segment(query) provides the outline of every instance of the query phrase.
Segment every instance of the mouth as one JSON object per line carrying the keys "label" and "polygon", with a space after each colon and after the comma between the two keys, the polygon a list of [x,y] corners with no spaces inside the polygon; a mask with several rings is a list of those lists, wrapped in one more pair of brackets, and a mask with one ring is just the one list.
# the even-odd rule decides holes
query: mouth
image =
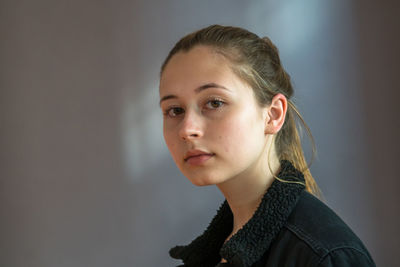
{"label": "mouth", "polygon": [[184,159],[185,162],[191,165],[201,165],[203,164],[215,155],[214,153],[211,153],[199,150],[191,150],[190,152],[189,150]]}

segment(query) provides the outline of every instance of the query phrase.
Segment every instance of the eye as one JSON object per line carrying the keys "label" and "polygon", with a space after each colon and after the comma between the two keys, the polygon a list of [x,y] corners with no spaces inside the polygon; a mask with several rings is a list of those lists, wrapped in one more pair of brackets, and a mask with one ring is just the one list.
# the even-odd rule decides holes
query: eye
{"label": "eye", "polygon": [[171,117],[175,117],[180,115],[184,113],[184,109],[180,107],[170,107],[172,108],[168,108],[164,113],[164,115]]}
{"label": "eye", "polygon": [[215,100],[211,100],[206,103],[206,107],[210,109],[216,109],[221,107],[226,103],[224,102],[223,101],[218,99],[213,99]]}

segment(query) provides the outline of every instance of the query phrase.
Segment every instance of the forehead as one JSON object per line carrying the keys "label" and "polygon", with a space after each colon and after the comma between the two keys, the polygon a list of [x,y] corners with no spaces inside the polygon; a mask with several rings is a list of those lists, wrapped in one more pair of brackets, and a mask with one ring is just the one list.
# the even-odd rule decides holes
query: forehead
{"label": "forehead", "polygon": [[219,80],[233,78],[232,76],[236,76],[231,69],[228,60],[209,46],[197,46],[186,52],[179,52],[172,57],[166,66],[161,76],[160,83],[160,92],[165,89],[170,89],[171,87],[184,86],[193,86],[200,83],[211,82],[218,82]]}

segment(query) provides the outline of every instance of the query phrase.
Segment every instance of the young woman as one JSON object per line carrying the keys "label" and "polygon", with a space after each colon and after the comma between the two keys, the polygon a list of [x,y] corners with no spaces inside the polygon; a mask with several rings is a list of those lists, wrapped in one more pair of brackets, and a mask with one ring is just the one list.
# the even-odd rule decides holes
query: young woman
{"label": "young woman", "polygon": [[187,246],[178,246],[170,250],[171,257],[183,260],[183,266],[321,266],[375,266],[372,258],[360,240],[338,216],[313,195],[318,194],[318,188],[308,169],[303,153],[296,125],[296,118],[304,122],[291,100],[293,89],[288,75],[281,66],[277,49],[268,38],[262,38],[241,28],[213,25],[188,35],[181,39],[171,51],[162,66],[160,84],[160,105],[164,115],[163,131],[166,143],[175,162],[184,175],[196,186],[216,185],[226,198],[207,229]]}

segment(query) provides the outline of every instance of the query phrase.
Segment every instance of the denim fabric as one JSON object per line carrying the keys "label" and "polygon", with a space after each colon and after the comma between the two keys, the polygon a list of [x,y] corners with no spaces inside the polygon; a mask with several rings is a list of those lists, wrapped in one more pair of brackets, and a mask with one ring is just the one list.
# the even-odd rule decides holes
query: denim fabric
{"label": "denim fabric", "polygon": [[375,266],[374,262],[367,250],[361,241],[353,232],[332,210],[319,200],[304,190],[295,208],[289,217],[285,226],[280,232],[270,247],[270,248],[257,263],[253,265],[254,267],[263,266],[280,266],[284,267],[305,266],[321,266],[328,267],[335,266],[339,267],[356,266]]}
{"label": "denim fabric", "polygon": [[[329,267],[334,266],[342,267],[355,266],[375,266],[371,256],[360,240],[352,231],[334,212],[318,199],[304,190],[304,176],[288,161],[282,160],[281,165],[281,170],[277,177],[288,182],[282,182],[275,180],[264,195],[260,204],[253,216],[241,229],[226,242],[224,242],[232,230],[233,222],[233,215],[226,200],[222,205],[218,212],[202,235],[199,236],[186,246],[176,246],[170,250],[170,255],[174,258],[182,260],[185,267],[211,267],[215,266],[224,267],[249,267],[280,266],[284,267],[321,266]],[[222,258],[226,259],[229,263],[219,263]]]}

